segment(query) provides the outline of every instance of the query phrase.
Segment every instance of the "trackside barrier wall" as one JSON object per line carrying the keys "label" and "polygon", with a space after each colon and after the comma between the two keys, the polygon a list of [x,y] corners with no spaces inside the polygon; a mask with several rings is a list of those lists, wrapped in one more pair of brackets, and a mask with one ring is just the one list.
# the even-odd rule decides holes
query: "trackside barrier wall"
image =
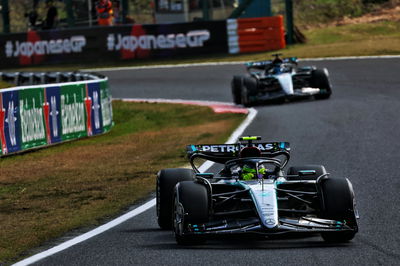
{"label": "trackside barrier wall", "polygon": [[204,21],[185,23],[138,25],[126,25],[107,27],[99,27],[49,30],[45,31],[30,31],[26,33],[6,34],[0,35],[0,68],[42,64],[57,64],[91,62],[112,62],[124,60],[147,58],[170,58],[175,56],[217,53],[240,53],[284,48],[283,20],[281,16],[274,17],[213,21]]}
{"label": "trackside barrier wall", "polygon": [[42,147],[71,140],[98,135],[109,131],[113,125],[111,97],[107,78],[93,74],[71,73],[17,73],[10,74],[1,73],[2,79],[9,80],[14,76],[15,81],[19,84],[27,81],[19,76],[38,78],[42,78],[50,82],[56,82],[61,79],[74,80],[82,80],[80,81],[15,87],[6,89],[0,89],[0,156],[23,151],[34,148]]}
{"label": "trackside barrier wall", "polygon": [[255,52],[281,49],[285,48],[283,16],[275,16],[273,17],[231,19],[227,20],[227,29],[229,53],[234,54],[238,53]]}

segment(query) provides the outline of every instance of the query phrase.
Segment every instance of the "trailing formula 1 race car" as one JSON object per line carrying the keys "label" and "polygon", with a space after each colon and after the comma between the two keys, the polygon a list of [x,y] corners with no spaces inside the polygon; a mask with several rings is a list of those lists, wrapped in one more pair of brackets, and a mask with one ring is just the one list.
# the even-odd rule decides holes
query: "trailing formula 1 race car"
{"label": "trailing formula 1 race car", "polygon": [[[186,245],[203,243],[210,236],[215,235],[250,234],[269,237],[302,233],[304,235],[320,234],[326,242],[346,242],[353,239],[358,230],[355,198],[352,185],[347,178],[331,177],[322,165],[291,166],[285,174],[284,169],[289,160],[290,154],[289,142],[257,142],[261,137],[242,137],[237,144],[191,145],[187,147],[187,153],[193,169],[162,169],[157,175],[156,195],[158,224],[163,229],[173,229],[177,243]],[[209,160],[221,164],[221,170],[217,173],[200,173],[196,166],[195,159]]]}
{"label": "trailing formula 1 race car", "polygon": [[242,104],[246,106],[269,102],[282,103],[287,100],[300,99],[313,96],[317,99],[325,99],[329,98],[332,92],[332,87],[329,78],[329,74],[327,68],[319,69],[313,66],[298,67],[297,58],[293,57],[280,59],[280,54],[274,54],[275,59],[271,60],[246,63],[248,74],[244,75],[235,75],[231,83],[233,99],[235,104]]}

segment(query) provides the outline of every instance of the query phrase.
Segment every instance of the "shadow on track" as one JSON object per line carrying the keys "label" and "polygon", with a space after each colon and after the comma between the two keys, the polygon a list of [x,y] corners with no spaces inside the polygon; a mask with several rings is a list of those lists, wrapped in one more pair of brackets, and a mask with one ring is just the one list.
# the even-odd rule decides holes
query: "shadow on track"
{"label": "shadow on track", "polygon": [[241,235],[242,236],[212,236],[208,238],[206,243],[199,245],[193,245],[183,246],[176,244],[172,231],[167,231],[159,229],[149,228],[150,229],[132,230],[126,230],[122,232],[130,233],[134,232],[139,233],[147,233],[148,244],[141,245],[141,247],[162,250],[169,250],[173,249],[178,250],[250,250],[258,249],[260,250],[289,249],[298,249],[321,248],[345,248],[347,249],[352,246],[356,246],[354,241],[347,243],[326,243],[318,235],[308,236],[293,236],[289,237],[285,236],[277,237],[270,239],[265,237]]}
{"label": "shadow on track", "polygon": [[[274,107],[281,106],[294,105],[298,104],[316,102],[316,103],[321,102],[327,102],[330,100],[328,99],[315,99],[312,97],[307,97],[303,98],[289,100],[281,101],[272,101],[274,100],[264,102],[254,103],[250,106],[248,106],[249,108],[254,107],[254,108],[259,107]],[[241,104],[238,104],[234,106],[245,107]]]}
{"label": "shadow on track", "polygon": [[313,248],[317,249],[324,248],[343,248],[347,249],[352,247],[355,244],[351,243],[341,244],[330,244],[315,240],[315,241],[310,240],[306,241],[305,240],[301,241],[292,242],[270,241],[266,240],[262,241],[245,241],[241,240],[233,241],[219,241],[209,240],[206,244],[193,246],[180,246],[174,243],[151,244],[147,245],[142,245],[143,248],[149,248],[161,250],[169,250],[173,249],[180,250],[232,250],[230,251],[238,250],[236,251],[245,250],[273,250],[296,249],[308,249]]}

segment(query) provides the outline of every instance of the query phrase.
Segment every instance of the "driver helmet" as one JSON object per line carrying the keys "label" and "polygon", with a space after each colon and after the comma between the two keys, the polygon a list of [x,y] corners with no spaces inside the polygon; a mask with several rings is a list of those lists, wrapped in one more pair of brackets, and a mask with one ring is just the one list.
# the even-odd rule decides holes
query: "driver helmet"
{"label": "driver helmet", "polygon": [[282,72],[282,68],[281,65],[275,65],[274,67],[273,65],[272,71],[271,69],[272,74],[278,74]]}
{"label": "driver helmet", "polygon": [[274,58],[272,62],[272,64],[279,64],[283,63],[283,59],[279,56],[283,55],[280,53],[276,53],[278,54],[273,54],[271,55],[275,57]]}
{"label": "driver helmet", "polygon": [[247,164],[245,164],[242,168],[241,178],[244,180],[251,180],[257,178],[262,178],[266,173],[266,169],[264,166],[260,166],[258,170],[259,177],[258,175],[257,177],[257,171],[255,165],[253,166],[251,166]]}
{"label": "driver helmet", "polygon": [[271,64],[272,66],[272,70],[271,70],[273,74],[279,74],[281,71],[281,65],[282,65],[284,61],[280,58],[279,54],[277,54],[275,58],[272,62]]}

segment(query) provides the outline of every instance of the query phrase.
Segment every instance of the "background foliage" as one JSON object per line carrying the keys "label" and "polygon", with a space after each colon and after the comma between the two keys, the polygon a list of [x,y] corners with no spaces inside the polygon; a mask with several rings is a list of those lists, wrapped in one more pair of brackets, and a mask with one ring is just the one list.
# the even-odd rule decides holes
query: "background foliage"
{"label": "background foliage", "polygon": [[[392,7],[400,4],[400,0],[293,0],[296,25],[303,27],[307,27],[331,22],[346,17],[357,17],[381,7]],[[32,10],[33,0],[9,0],[10,14],[11,32],[25,32],[28,28],[28,20],[25,15]],[[129,0],[129,16],[135,23],[142,24],[154,23],[153,12],[151,3],[157,0]],[[88,9],[88,0],[73,0],[74,12],[77,26],[81,26],[88,23],[89,14]],[[66,13],[64,0],[55,0],[54,2],[58,10],[60,22],[58,27],[66,27]],[[285,0],[272,0],[273,10],[274,14],[285,14]],[[46,15],[45,0],[39,0],[39,6],[38,10],[39,16],[39,20],[43,20]],[[91,9],[92,16],[95,17],[95,10]],[[2,29],[2,20],[0,20],[0,29]],[[92,0],[93,4],[97,1]]]}

